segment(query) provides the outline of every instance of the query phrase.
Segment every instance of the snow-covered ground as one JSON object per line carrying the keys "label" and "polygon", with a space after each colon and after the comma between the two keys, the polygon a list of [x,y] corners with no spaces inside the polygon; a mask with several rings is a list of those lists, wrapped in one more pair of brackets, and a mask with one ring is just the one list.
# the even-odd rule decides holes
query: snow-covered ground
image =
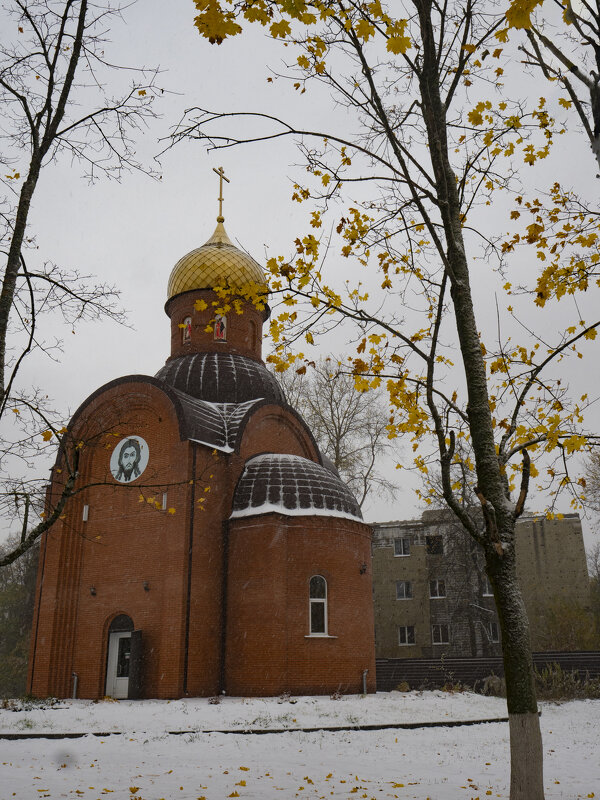
{"label": "snow-covered ground", "polygon": [[[205,700],[114,702],[64,701],[49,709],[0,710],[0,733],[86,733],[81,739],[0,739],[0,800],[42,798],[177,800],[223,800],[230,797],[286,800],[290,798],[379,799],[457,800],[493,797],[508,798],[508,723],[490,722],[461,727],[443,727],[452,720],[492,720],[506,715],[505,701],[468,693],[418,692],[347,696],[335,701],[327,697],[248,699],[225,698],[216,706]],[[542,704],[542,727],[544,739],[546,800],[600,797],[600,700]],[[300,728],[408,724],[439,722],[439,727],[301,732]]]}

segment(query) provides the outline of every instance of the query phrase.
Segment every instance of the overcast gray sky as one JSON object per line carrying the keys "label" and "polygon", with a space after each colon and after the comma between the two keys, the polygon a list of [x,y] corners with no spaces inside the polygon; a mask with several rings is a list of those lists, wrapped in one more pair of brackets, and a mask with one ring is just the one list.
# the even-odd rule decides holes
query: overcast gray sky
{"label": "overcast gray sky", "polygon": [[[217,213],[218,180],[211,169],[222,164],[232,183],[226,187],[225,212],[227,232],[260,261],[268,254],[289,253],[292,240],[306,229],[307,209],[291,202],[291,184],[300,158],[289,141],[266,146],[239,148],[209,154],[197,143],[183,144],[163,155],[160,168],[162,179],[156,182],[140,174],[126,176],[121,183],[101,181],[91,187],[81,178],[78,164],[62,163],[45,169],[35,199],[29,226],[39,245],[35,256],[92,273],[119,285],[132,328],[93,323],[81,325],[74,334],[63,328],[64,354],[59,364],[38,359],[29,369],[35,372],[35,380],[64,407],[73,411],[92,391],[113,378],[132,373],[154,374],[163,364],[169,351],[169,324],[163,309],[168,276],[174,263],[185,253],[203,243],[212,233]],[[196,104],[215,109],[281,109],[298,121],[336,117],[336,124],[343,124],[343,113],[333,109],[325,96],[294,93],[267,82],[267,63],[276,68],[282,53],[257,29],[220,46],[211,46],[193,27],[194,8],[191,0],[177,0],[167,6],[158,0],[145,0],[126,10],[124,24],[112,28],[111,60],[134,65],[159,66],[164,70],[158,81],[168,92],[156,106],[162,115],[141,137],[138,149],[148,161],[161,149],[158,139],[166,136],[185,108]],[[565,140],[546,168],[548,178],[560,169],[573,180],[593,186],[593,163],[584,139]],[[395,502],[372,502],[367,511],[368,520],[405,519],[420,513],[413,494],[404,483]],[[474,273],[474,286],[483,305],[482,318],[493,316],[494,300],[486,270]],[[554,316],[563,310],[547,309],[543,314],[532,310],[532,320],[552,326]],[[588,382],[597,380],[597,357],[593,354],[585,368]],[[579,363],[570,374],[576,382],[582,377]],[[539,171],[540,186],[548,182]]]}

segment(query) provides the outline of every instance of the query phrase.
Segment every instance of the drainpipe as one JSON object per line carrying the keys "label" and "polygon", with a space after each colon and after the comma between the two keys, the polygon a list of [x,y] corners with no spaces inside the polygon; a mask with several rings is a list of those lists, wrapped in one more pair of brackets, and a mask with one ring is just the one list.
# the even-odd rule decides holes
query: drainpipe
{"label": "drainpipe", "polygon": [[367,675],[369,670],[365,669],[362,673],[362,678],[363,694],[366,695],[367,693]]}
{"label": "drainpipe", "polygon": [[72,673],[73,683],[73,690],[72,697],[73,699],[77,699],[78,676],[76,672],[74,672]]}

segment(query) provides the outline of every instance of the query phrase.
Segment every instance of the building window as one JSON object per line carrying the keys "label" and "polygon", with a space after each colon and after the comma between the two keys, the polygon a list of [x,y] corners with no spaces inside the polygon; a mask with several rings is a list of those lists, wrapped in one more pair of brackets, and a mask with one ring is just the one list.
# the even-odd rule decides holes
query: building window
{"label": "building window", "polygon": [[498,643],[500,641],[499,626],[497,622],[493,621],[488,623],[487,630],[489,637],[490,641],[494,643]]}
{"label": "building window", "polygon": [[449,644],[449,629],[448,625],[436,624],[432,626],[432,644],[436,645],[440,645]]}
{"label": "building window", "polygon": [[394,556],[410,556],[410,539],[407,537],[400,538],[394,538]]}
{"label": "building window", "polygon": [[409,581],[405,581],[401,580],[396,582],[396,599],[412,599],[412,583]]}
{"label": "building window", "polygon": [[428,555],[442,555],[444,551],[443,543],[443,539],[441,535],[427,535],[426,538],[426,551]]}
{"label": "building window", "polygon": [[310,635],[327,635],[327,585],[326,580],[321,576],[317,575],[310,578],[309,589]]}
{"label": "building window", "polygon": [[446,598],[446,589],[444,580],[430,580],[430,598]]}
{"label": "building window", "polygon": [[415,644],[415,630],[414,626],[398,626],[398,643],[400,646],[413,645]]}
{"label": "building window", "polygon": [[219,341],[227,341],[227,318],[225,315],[221,315],[217,314],[215,318],[214,329],[214,340]]}
{"label": "building window", "polygon": [[257,345],[257,327],[255,322],[251,320],[249,324],[250,336],[250,340],[252,349],[255,349]]}
{"label": "building window", "polygon": [[184,318],[184,319],[181,325],[182,333],[182,343],[185,344],[191,342],[192,328],[192,317],[188,316]]}
{"label": "building window", "polygon": [[488,575],[484,575],[483,580],[483,587],[482,596],[493,596],[493,591],[489,580],[487,576]]}

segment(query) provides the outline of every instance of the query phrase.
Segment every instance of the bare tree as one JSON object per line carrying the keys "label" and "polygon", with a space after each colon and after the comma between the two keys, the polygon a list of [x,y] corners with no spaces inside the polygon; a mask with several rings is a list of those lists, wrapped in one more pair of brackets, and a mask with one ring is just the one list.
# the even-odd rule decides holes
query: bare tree
{"label": "bare tree", "polygon": [[[38,548],[33,546],[22,558],[0,571],[0,616],[2,632],[0,638],[0,697],[16,697],[25,693],[30,634],[34,603],[37,570]],[[11,550],[16,543],[9,543],[0,549],[0,553]]]}
{"label": "bare tree", "polygon": [[336,358],[329,357],[316,362],[311,362],[297,370],[288,370],[277,375],[284,390],[288,403],[300,412],[307,423],[324,454],[330,458],[342,478],[353,491],[361,508],[369,494],[376,493],[392,495],[397,487],[386,475],[384,463],[398,449],[388,435],[389,415],[382,393],[356,391],[354,377]]}
{"label": "bare tree", "polygon": [[597,542],[588,553],[588,570],[590,578],[590,592],[591,608],[594,619],[597,637],[600,638],[600,542]]}
{"label": "bare tree", "polygon": [[1,11],[2,41],[0,45],[0,106],[2,110],[1,179],[5,189],[0,218],[1,249],[4,256],[0,302],[0,412],[4,433],[0,443],[0,506],[6,522],[20,515],[21,531],[19,543],[0,557],[0,566],[8,564],[29,548],[60,514],[73,489],[78,463],[77,449],[72,451],[63,493],[41,519],[38,515],[44,502],[44,490],[34,468],[38,457],[61,442],[66,431],[57,412],[42,391],[21,384],[19,372],[25,358],[38,349],[51,353],[60,343],[47,344],[41,331],[42,316],[55,311],[71,326],[80,320],[103,316],[123,322],[115,287],[93,281],[88,275],[26,255],[34,235],[29,229],[29,217],[43,167],[64,157],[81,165],[83,174],[92,180],[102,176],[119,179],[125,170],[148,170],[137,160],[132,137],[155,115],[153,104],[157,91],[155,70],[127,68],[129,86],[116,98],[105,89],[113,72],[122,68],[111,63],[106,53],[108,28],[121,11],[117,7],[80,0],[12,0]]}
{"label": "bare tree", "polygon": [[593,511],[600,512],[600,452],[594,448],[587,458],[585,464],[585,488],[587,504]]}

